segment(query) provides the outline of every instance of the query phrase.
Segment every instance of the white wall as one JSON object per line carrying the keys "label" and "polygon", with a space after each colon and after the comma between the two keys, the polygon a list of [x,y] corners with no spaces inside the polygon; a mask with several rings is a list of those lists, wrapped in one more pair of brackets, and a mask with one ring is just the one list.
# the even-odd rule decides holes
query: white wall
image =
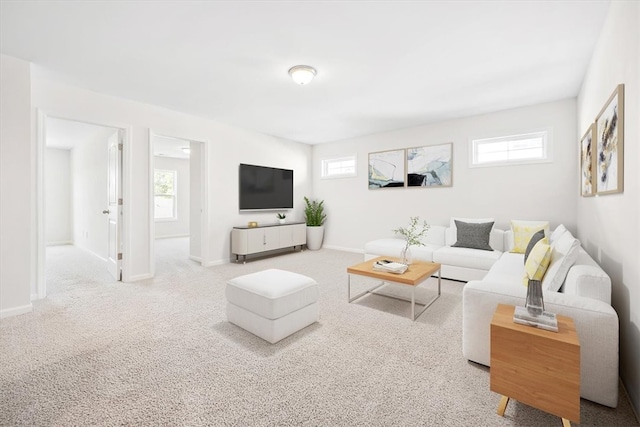
{"label": "white wall", "polygon": [[108,138],[118,131],[110,128],[106,128],[94,138],[77,144],[71,151],[73,236],[74,245],[87,250],[106,260],[108,256],[108,215],[103,214],[102,211],[108,209]]}
{"label": "white wall", "polygon": [[35,278],[34,243],[35,212],[33,200],[35,160],[31,132],[30,97],[30,63],[4,55],[0,55],[0,241],[0,318],[31,311],[31,286]]}
{"label": "white wall", "polygon": [[183,139],[206,142],[207,150],[205,162],[208,167],[207,189],[209,202],[207,219],[208,234],[203,237],[207,251],[203,255],[203,262],[207,265],[226,262],[230,259],[230,230],[234,225],[245,224],[249,221],[275,222],[274,213],[238,213],[238,164],[244,162],[293,169],[295,173],[295,201],[291,219],[302,219],[303,196],[311,193],[311,183],[309,178],[311,146],[273,137],[149,105],[100,94],[39,77],[34,76],[32,80],[32,107],[41,109],[52,116],[123,128],[128,132],[125,142],[124,193],[130,204],[124,206],[125,227],[124,255],[125,281],[149,277],[151,271],[150,182],[150,146],[149,141],[150,127],[156,134],[169,135]]}
{"label": "white wall", "polygon": [[202,194],[203,190],[202,185],[203,144],[198,142],[191,142],[190,145],[190,193],[190,217],[189,221],[190,245],[189,254],[190,258],[198,261],[202,261],[202,234],[201,230],[202,210]]}
{"label": "white wall", "polygon": [[[555,102],[373,135],[328,144],[316,145],[313,149],[313,174],[314,196],[325,201],[328,218],[326,225],[325,246],[335,247],[361,251],[366,241],[392,235],[391,230],[407,224],[410,216],[419,216],[434,225],[447,225],[451,216],[470,217],[494,217],[498,228],[508,228],[510,219],[542,219],[550,221],[553,228],[561,222],[574,231],[576,213],[575,196],[578,189],[576,152],[575,99]],[[453,186],[448,188],[398,188],[369,190],[367,185],[368,153],[372,152],[444,143],[453,142]],[[468,168],[469,142],[472,138],[509,135],[548,127],[552,131],[553,162],[549,163],[483,168]],[[320,162],[323,157],[357,153],[357,177],[340,179],[320,179]]]}
{"label": "white wall", "polygon": [[70,173],[71,167],[71,153],[69,149],[47,148],[45,152],[45,241],[47,245],[52,245],[69,244],[73,243],[72,230],[71,189]]}
{"label": "white wall", "polygon": [[611,277],[613,286],[612,303],[620,318],[620,376],[629,394],[637,414],[640,410],[640,244],[640,207],[638,166],[640,162],[640,152],[638,148],[640,134],[640,2],[612,2],[602,31],[579,95],[577,104],[578,124],[577,132],[584,133],[618,84],[625,83],[624,170],[624,193],[586,198],[578,197],[578,236],[587,250],[602,266]]}
{"label": "white wall", "polygon": [[190,161],[187,159],[182,159],[158,156],[154,156],[154,169],[172,170],[177,172],[177,190],[176,194],[177,210],[177,220],[155,220],[155,238],[172,237],[185,236],[189,235],[190,195],[190,180],[189,165]]}

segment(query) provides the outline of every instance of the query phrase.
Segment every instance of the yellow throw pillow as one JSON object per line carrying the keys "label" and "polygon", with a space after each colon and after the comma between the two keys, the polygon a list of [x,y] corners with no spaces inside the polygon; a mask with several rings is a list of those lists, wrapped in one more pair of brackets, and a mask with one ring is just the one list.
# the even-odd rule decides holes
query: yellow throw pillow
{"label": "yellow throw pillow", "polygon": [[511,223],[514,241],[514,245],[511,252],[516,253],[525,253],[528,243],[533,235],[540,230],[544,230],[545,237],[549,236],[549,222],[533,221],[527,221],[513,220]]}
{"label": "yellow throw pillow", "polygon": [[528,286],[528,280],[542,280],[549,266],[551,259],[551,252],[552,254],[551,246],[545,243],[541,239],[532,249],[525,265],[524,272],[523,283]]}

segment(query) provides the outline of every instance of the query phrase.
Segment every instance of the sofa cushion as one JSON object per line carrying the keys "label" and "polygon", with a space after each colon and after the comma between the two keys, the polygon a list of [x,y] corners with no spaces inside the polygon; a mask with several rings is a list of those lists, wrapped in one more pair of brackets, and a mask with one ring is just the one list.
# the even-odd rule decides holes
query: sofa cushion
{"label": "sofa cushion", "polygon": [[549,238],[550,243],[553,244],[564,232],[568,231],[564,225],[560,224],[551,234]]}
{"label": "sofa cushion", "polygon": [[580,243],[567,229],[551,246],[552,250],[551,257],[551,262],[543,280],[542,285],[543,289],[549,290],[557,292],[561,288],[569,270],[578,258],[580,247]]}
{"label": "sofa cushion", "polygon": [[513,234],[514,243],[511,251],[517,253],[525,253],[526,247],[534,233],[542,229],[544,230],[545,236],[549,236],[549,223],[545,221],[534,221],[512,220],[511,223],[511,227]]}
{"label": "sofa cushion", "polygon": [[268,319],[277,319],[318,301],[319,295],[318,283],[312,278],[300,274],[278,269],[268,269],[234,278],[227,282],[225,293],[228,302]]}
{"label": "sofa cushion", "polygon": [[523,282],[527,286],[529,280],[541,281],[543,278],[550,264],[551,252],[551,247],[542,240],[539,239],[531,251],[525,263]]}
{"label": "sofa cushion", "polygon": [[445,244],[448,246],[452,246],[457,240],[457,230],[455,222],[456,220],[461,221],[467,223],[483,223],[494,222],[494,218],[463,218],[451,217],[450,222],[449,228],[447,230],[446,236],[446,240]]}
{"label": "sofa cushion", "polygon": [[457,231],[457,242],[451,246],[455,247],[459,247],[483,250],[494,251],[489,244],[491,230],[493,227],[494,222],[482,223],[467,223],[459,220],[455,220]]}
{"label": "sofa cushion", "polygon": [[[499,259],[502,252],[498,251],[482,251],[475,249],[445,246],[436,250],[433,254],[433,261],[439,263],[452,266],[456,266],[484,270],[489,270],[495,262]],[[519,267],[522,268],[521,262]]]}
{"label": "sofa cushion", "polygon": [[[371,241],[366,243],[364,249],[365,254],[373,255],[386,256],[400,258],[402,249],[406,246],[406,240],[399,238],[385,238]],[[433,262],[433,252],[442,246],[430,244],[426,244],[425,246],[411,246],[412,259],[430,262]]]}
{"label": "sofa cushion", "polygon": [[544,240],[544,243],[548,243],[545,238],[544,231],[545,230],[540,230],[534,234],[531,238],[526,248],[524,255],[524,261],[526,265],[526,263],[530,253],[534,247],[540,240]]}

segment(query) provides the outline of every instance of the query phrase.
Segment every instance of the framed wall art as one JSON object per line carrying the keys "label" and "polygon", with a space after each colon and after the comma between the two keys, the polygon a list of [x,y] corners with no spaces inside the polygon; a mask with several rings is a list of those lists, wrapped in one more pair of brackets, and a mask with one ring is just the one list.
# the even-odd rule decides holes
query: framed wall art
{"label": "framed wall art", "polygon": [[610,194],[623,192],[624,174],[624,85],[620,83],[614,91],[597,117],[595,122],[596,132],[596,139],[595,152],[596,158],[595,177],[596,181],[595,188],[597,194]]}
{"label": "framed wall art", "polygon": [[595,161],[596,159],[594,146],[596,141],[595,122],[589,126],[589,128],[580,141],[580,170],[581,176],[580,180],[581,184],[581,195],[584,197],[595,196]]}
{"label": "framed wall art", "polygon": [[410,187],[447,187],[452,186],[452,143],[444,144],[410,148],[407,149],[407,185]]}
{"label": "framed wall art", "polygon": [[390,188],[405,187],[405,149],[394,150],[379,152],[369,153],[368,180],[369,189]]}

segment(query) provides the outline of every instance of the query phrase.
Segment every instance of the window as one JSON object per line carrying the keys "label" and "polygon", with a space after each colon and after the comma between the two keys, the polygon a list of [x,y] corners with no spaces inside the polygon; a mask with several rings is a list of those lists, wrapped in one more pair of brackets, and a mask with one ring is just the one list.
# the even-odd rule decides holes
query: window
{"label": "window", "polygon": [[154,218],[157,220],[173,220],[177,219],[176,188],[177,171],[171,170],[166,170],[154,169],[154,203],[155,207],[154,212]]}
{"label": "window", "polygon": [[337,157],[322,159],[321,162],[321,178],[331,178],[356,177],[356,155],[348,155],[350,156]]}
{"label": "window", "polygon": [[530,133],[494,138],[476,139],[471,141],[471,150],[470,167],[492,166],[547,162],[552,161],[549,154],[548,131],[541,131]]}

